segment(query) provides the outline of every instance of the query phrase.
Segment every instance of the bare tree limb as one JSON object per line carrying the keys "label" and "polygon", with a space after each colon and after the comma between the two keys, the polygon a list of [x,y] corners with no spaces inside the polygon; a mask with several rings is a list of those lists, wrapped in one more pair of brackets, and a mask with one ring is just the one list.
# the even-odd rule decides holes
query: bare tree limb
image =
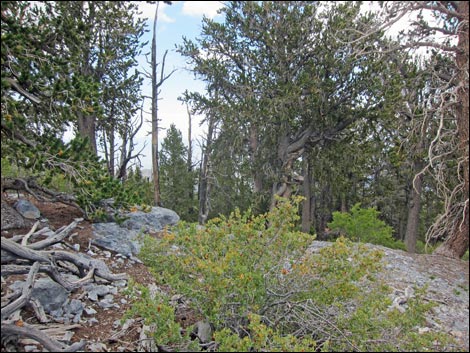
{"label": "bare tree limb", "polygon": [[74,352],[83,349],[86,344],[86,341],[81,341],[68,346],[50,338],[47,334],[29,325],[25,324],[22,327],[7,323],[2,323],[1,336],[18,335],[28,337],[36,340],[44,346],[48,351],[53,352]]}

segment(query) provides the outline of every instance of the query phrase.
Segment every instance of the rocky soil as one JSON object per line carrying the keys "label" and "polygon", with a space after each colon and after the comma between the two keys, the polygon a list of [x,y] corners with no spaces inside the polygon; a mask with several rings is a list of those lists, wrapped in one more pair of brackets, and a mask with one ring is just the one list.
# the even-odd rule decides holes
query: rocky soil
{"label": "rocky soil", "polygon": [[[384,270],[380,275],[394,290],[394,303],[406,311],[406,299],[411,295],[414,287],[420,288],[427,284],[427,298],[438,303],[422,330],[437,330],[444,331],[455,338],[457,345],[447,349],[468,351],[469,345],[469,272],[468,261],[454,260],[431,255],[411,255],[405,252],[380,247],[384,252]],[[57,313],[59,323],[52,321],[46,325],[52,329],[56,323],[56,337],[70,344],[84,339],[88,341],[84,351],[148,351],[158,349],[145,344],[141,320],[129,320],[123,326],[119,321],[130,305],[130,299],[123,293],[127,286],[127,281],[117,281],[112,283],[99,282],[71,294],[61,313]],[[157,284],[148,269],[134,257],[126,257],[92,244],[93,228],[89,222],[83,220],[67,240],[65,246],[98,259],[102,259],[114,273],[125,273],[136,282],[155,288]],[[40,211],[43,219],[47,219],[47,226],[53,230],[69,224],[81,215],[73,208],[59,203],[38,202],[33,201]],[[42,351],[42,347],[33,340],[20,339],[19,341],[2,342],[2,351]],[[179,303],[176,308],[178,321],[184,328],[200,320],[183,303]],[[32,226],[27,221],[22,228],[2,230],[2,236],[9,238],[17,234],[26,234]],[[20,276],[12,276],[7,279],[2,279],[2,300],[15,280],[21,280]],[[40,325],[31,309],[22,313],[21,320],[30,324]],[[330,243],[314,241],[312,252]]]}

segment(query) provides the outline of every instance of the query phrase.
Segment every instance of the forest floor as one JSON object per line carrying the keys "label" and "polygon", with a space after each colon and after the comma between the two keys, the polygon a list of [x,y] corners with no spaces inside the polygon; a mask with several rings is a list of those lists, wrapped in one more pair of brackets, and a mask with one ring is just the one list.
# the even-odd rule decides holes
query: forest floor
{"label": "forest floor", "polygon": [[[128,329],[125,336],[116,341],[109,341],[110,337],[118,330],[114,324],[118,320],[122,318],[124,313],[130,308],[131,304],[128,298],[120,291],[114,297],[114,302],[120,305],[120,309],[104,309],[97,306],[93,308],[98,312],[92,316],[97,319],[98,323],[92,325],[86,323],[80,327],[73,330],[75,334],[72,339],[72,343],[77,342],[83,339],[91,343],[86,346],[86,351],[136,351],[139,344],[139,336],[142,324],[138,322]],[[51,230],[56,230],[63,226],[67,226],[77,218],[81,218],[81,213],[73,207],[59,203],[45,202],[40,202],[30,199],[40,211],[42,216],[48,220],[48,225]],[[129,279],[133,279],[137,283],[145,285],[155,284],[155,279],[145,265],[137,263],[132,264],[115,262],[115,256],[108,258],[102,258],[113,273],[126,273]],[[78,233],[66,242],[70,245],[80,244],[79,252],[86,252],[90,245],[90,240],[92,236],[92,225],[89,221],[83,220],[71,233]],[[2,231],[2,235],[9,237],[18,234],[26,234],[31,228],[10,229],[6,235]],[[23,320],[29,323],[37,323],[33,313],[26,310],[26,315]],[[186,326],[190,323],[194,323],[196,319],[185,318],[186,322],[181,326]],[[72,294],[78,296],[80,291],[78,289],[78,293]],[[122,298],[126,302],[121,302]],[[93,345],[93,343],[98,343],[98,345]],[[100,345],[104,342],[105,346]]]}
{"label": "forest floor", "polygon": [[[116,331],[115,322],[121,319],[126,310],[130,308],[131,302],[121,291],[115,297],[114,302],[119,303],[123,299],[119,309],[107,309],[95,308],[97,312],[94,316],[99,322],[91,325],[87,322],[74,330],[73,343],[83,339],[91,343],[86,346],[85,351],[137,351],[139,344],[139,333],[143,323],[136,322],[127,331],[125,336],[115,341],[109,339]],[[431,275],[448,282],[457,281],[463,282],[468,297],[469,279],[469,272],[468,261],[454,260],[431,255],[411,255],[404,252],[393,250],[385,251],[400,264],[394,264],[396,271],[410,271],[406,262],[410,261],[417,264],[414,271],[425,272],[428,277]],[[55,230],[63,226],[68,225],[81,216],[79,211],[74,208],[60,203],[40,202],[32,200],[39,209],[43,217],[48,219],[48,225],[50,229]],[[148,286],[156,283],[153,276],[145,265],[137,263],[130,266],[126,263],[115,263],[115,256],[103,259],[114,273],[125,273],[136,282]],[[87,221],[82,221],[73,232],[78,233],[67,242],[71,245],[80,244],[80,252],[85,252],[89,249],[92,232],[92,224]],[[6,235],[2,230],[2,235],[8,237],[18,234],[26,234],[31,228],[10,230]],[[466,330],[459,338],[463,345],[458,350],[468,348],[468,324]],[[387,278],[389,284],[396,288],[403,286],[402,279],[396,278]],[[194,317],[184,317],[185,322],[180,322],[184,328],[198,320]],[[443,291],[441,300],[451,303],[454,299]],[[29,317],[22,317],[26,322],[35,320],[32,311]],[[467,307],[462,309],[466,312],[468,322],[468,300]],[[449,317],[449,327],[451,326],[450,322],[453,318]],[[441,288],[435,288],[438,293]],[[447,325],[444,321],[443,326]]]}

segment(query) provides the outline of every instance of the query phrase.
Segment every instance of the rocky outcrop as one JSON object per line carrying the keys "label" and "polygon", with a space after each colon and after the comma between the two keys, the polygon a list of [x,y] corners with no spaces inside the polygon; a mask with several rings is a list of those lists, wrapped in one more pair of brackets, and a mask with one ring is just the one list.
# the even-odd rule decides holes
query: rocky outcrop
{"label": "rocky outcrop", "polygon": [[[436,303],[426,318],[426,327],[419,328],[419,332],[426,332],[427,330],[444,331],[454,338],[467,351],[469,347],[469,272],[468,261],[446,258],[440,256],[424,254],[410,254],[406,252],[372,244],[364,244],[368,247],[381,250],[384,255],[382,259],[382,269],[377,275],[377,280],[381,280],[391,288],[390,298],[392,302],[390,309],[395,308],[405,315],[408,309],[408,300],[413,297],[415,289],[426,289],[426,300]],[[313,253],[317,252],[322,248],[330,245],[333,243],[322,241],[314,241],[309,249]]]}
{"label": "rocky outcrop", "polygon": [[152,207],[151,212],[146,212],[140,211],[124,213],[120,218],[126,219],[119,223],[115,222],[99,223],[92,224],[94,232],[92,242],[93,244],[129,257],[137,255],[140,249],[139,235],[146,233],[156,233],[161,231],[167,226],[175,225],[179,220],[179,216],[173,211],[165,208],[157,207]]}

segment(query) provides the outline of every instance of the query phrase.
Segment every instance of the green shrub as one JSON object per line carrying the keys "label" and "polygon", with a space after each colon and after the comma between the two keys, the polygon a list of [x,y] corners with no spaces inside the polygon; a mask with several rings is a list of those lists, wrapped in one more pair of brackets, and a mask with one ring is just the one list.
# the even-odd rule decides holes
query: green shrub
{"label": "green shrub", "polygon": [[132,306],[124,315],[121,320],[121,323],[124,323],[126,319],[137,316],[143,318],[145,325],[155,325],[155,329],[153,336],[154,341],[161,345],[169,345],[175,348],[182,349],[192,348],[193,351],[196,347],[191,341],[189,337],[189,332],[187,332],[187,336],[181,335],[182,330],[180,325],[176,322],[175,317],[174,309],[170,304],[168,297],[165,294],[157,292],[152,295],[147,287],[130,281],[128,288],[125,293],[132,299]]}
{"label": "green shrub", "polygon": [[[435,340],[445,345],[447,335],[434,332],[420,334],[418,328],[425,325],[425,315],[432,305],[423,300],[418,288],[416,297],[410,299],[405,314],[391,308],[390,289],[377,278],[376,273],[380,271],[383,252],[341,237],[329,246],[314,251],[309,249],[313,237],[294,231],[298,218],[296,211],[300,198],[291,202],[280,198],[277,208],[264,215],[254,216],[249,212],[242,214],[236,210],[229,218],[221,217],[209,222],[205,228],[182,222],[170,232],[164,232],[161,239],[146,236],[139,256],[155,275],[157,282],[188,298],[193,308],[209,320],[215,327],[214,337],[218,351],[380,351],[433,350]],[[141,311],[149,310],[146,305],[139,305]],[[168,314],[165,320],[173,320]]]}
{"label": "green shrub", "polygon": [[266,295],[265,274],[282,264],[290,257],[295,257],[305,252],[313,237],[304,233],[292,231],[297,220],[296,206],[285,200],[279,200],[279,207],[271,213],[254,217],[249,210],[242,215],[237,209],[229,218],[222,217],[212,220],[203,228],[199,228],[195,225],[182,222],[170,233],[166,232],[160,241],[146,236],[140,255],[141,259],[154,270],[158,281],[169,285],[180,293],[189,296],[210,320],[218,325],[238,326],[246,317],[246,312],[257,312],[264,303]]}
{"label": "green shrub", "polygon": [[333,221],[327,224],[331,230],[336,231],[354,241],[358,241],[366,243],[370,243],[385,246],[391,248],[405,250],[404,242],[396,241],[392,236],[392,235],[394,229],[378,218],[380,213],[374,208],[360,208],[360,204],[358,203],[352,207],[351,212],[333,212]]}

